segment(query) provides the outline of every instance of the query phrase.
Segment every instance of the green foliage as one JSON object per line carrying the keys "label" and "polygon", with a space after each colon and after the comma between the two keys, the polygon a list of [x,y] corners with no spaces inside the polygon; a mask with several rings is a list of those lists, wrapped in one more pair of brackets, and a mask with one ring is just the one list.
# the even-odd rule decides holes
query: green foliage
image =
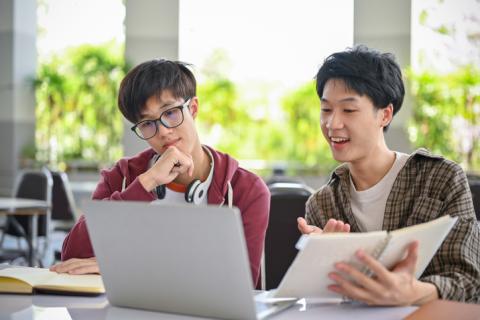
{"label": "green foliage", "polygon": [[411,83],[414,100],[414,110],[409,126],[409,134],[411,142],[418,147],[426,147],[432,151],[462,164],[468,170],[480,171],[480,147],[479,143],[480,133],[479,119],[480,113],[480,70],[468,65],[450,74],[441,75],[430,72],[413,73],[410,69],[407,73]]}
{"label": "green foliage", "polygon": [[126,67],[123,56],[123,47],[110,43],[100,46],[83,45],[69,50],[63,55],[54,57],[49,61],[40,64],[35,81],[37,104],[36,112],[37,126],[36,130],[37,160],[54,165],[75,159],[97,163],[107,163],[118,159],[122,153],[121,140],[123,128],[121,115],[116,106],[116,97],[119,84],[125,73]]}
{"label": "green foliage", "polygon": [[335,166],[335,161],[332,157],[328,144],[322,134],[320,124],[320,103],[316,92],[314,80],[304,85],[284,98],[282,105],[287,117],[286,121],[291,133],[286,137],[290,140],[288,144],[288,158],[293,159],[308,166],[319,166],[328,170]]}
{"label": "green foliage", "polygon": [[332,158],[330,150],[321,133],[319,121],[319,103],[313,83],[309,83],[290,93],[283,99],[282,106],[273,111],[269,111],[266,101],[242,101],[234,84],[230,81],[223,78],[216,78],[199,85],[198,94],[200,101],[200,109],[198,123],[203,141],[213,144],[219,149],[230,154],[239,159],[261,159],[271,166],[280,162],[292,171],[305,170],[326,173],[335,166],[335,162]]}
{"label": "green foliage", "polygon": [[210,79],[198,87],[198,93],[201,111],[199,113],[198,124],[203,140],[214,145],[219,149],[241,159],[256,159],[273,160],[281,154],[282,145],[277,145],[278,151],[274,145],[280,140],[280,131],[275,124],[264,117],[256,118],[252,113],[256,108],[251,102],[247,103],[242,101],[239,97],[238,90],[234,83],[224,78],[217,78],[215,79]]}

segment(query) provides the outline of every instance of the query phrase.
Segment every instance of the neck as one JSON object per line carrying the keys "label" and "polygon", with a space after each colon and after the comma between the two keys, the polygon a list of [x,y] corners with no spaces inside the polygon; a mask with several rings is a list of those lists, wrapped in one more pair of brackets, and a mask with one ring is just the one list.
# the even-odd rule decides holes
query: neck
{"label": "neck", "polygon": [[211,159],[207,152],[203,148],[199,142],[194,149],[191,155],[193,160],[194,166],[194,171],[192,176],[190,176],[186,173],[179,175],[174,181],[174,182],[186,185],[190,184],[194,180],[199,179],[197,180],[205,181],[209,175],[210,169],[210,165]]}
{"label": "neck", "polygon": [[348,164],[351,176],[356,189],[360,191],[368,189],[377,184],[388,172],[392,167],[395,161],[395,153],[389,149],[384,142],[383,144],[374,149],[364,158],[353,161]]}

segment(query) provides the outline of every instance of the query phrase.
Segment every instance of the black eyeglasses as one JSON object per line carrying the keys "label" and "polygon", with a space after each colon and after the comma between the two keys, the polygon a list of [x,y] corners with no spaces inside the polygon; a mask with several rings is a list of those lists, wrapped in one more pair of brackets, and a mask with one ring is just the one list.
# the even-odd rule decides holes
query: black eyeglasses
{"label": "black eyeglasses", "polygon": [[183,109],[186,107],[188,108],[192,98],[188,98],[186,102],[179,106],[173,107],[163,112],[158,119],[150,120],[144,120],[139,122],[134,125],[131,129],[140,138],[144,140],[148,140],[157,134],[158,130],[159,123],[167,128],[174,128],[179,126],[183,123],[184,119]]}

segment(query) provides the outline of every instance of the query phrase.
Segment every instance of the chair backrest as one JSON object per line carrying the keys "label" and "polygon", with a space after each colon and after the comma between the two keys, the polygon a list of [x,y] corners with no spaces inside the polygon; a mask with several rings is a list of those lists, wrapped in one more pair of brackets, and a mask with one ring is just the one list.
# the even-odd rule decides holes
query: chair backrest
{"label": "chair backrest", "polygon": [[52,171],[53,184],[52,195],[52,213],[51,218],[53,221],[57,220],[74,223],[78,219],[76,206],[71,188],[67,174],[63,172]]}
{"label": "chair backrest", "polygon": [[[17,175],[13,194],[14,197],[21,198],[40,200],[46,201],[47,203],[51,204],[52,194],[52,188],[53,182],[51,174],[49,170],[43,167],[40,171],[32,170],[23,170]],[[39,217],[37,235],[40,236],[44,236],[48,235],[50,219],[50,210],[48,210],[47,214]],[[13,219],[16,219],[26,232],[28,229],[28,217],[20,216],[9,216]],[[21,236],[17,230],[8,226],[8,223],[5,233],[16,236]]]}
{"label": "chair backrest", "polygon": [[469,179],[469,184],[472,196],[473,203],[475,212],[477,219],[477,221],[480,221],[480,180],[478,179]]}
{"label": "chair backrest", "polygon": [[262,269],[262,288],[268,290],[278,287],[281,280],[296,256],[297,252],[295,245],[301,235],[297,227],[297,217],[303,217],[305,214],[305,204],[310,195],[313,193],[313,189],[301,183],[287,182],[276,182],[268,185],[271,195],[271,201],[269,223],[266,234],[263,264]]}

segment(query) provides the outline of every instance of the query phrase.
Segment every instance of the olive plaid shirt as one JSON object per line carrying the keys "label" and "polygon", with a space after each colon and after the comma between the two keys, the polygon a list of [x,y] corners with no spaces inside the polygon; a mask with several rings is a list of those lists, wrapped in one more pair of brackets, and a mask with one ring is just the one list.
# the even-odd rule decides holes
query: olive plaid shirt
{"label": "olive plaid shirt", "polygon": [[[460,166],[453,162],[438,156],[433,155],[424,149],[419,149],[411,155],[395,180],[387,200],[382,229],[389,231],[429,221],[444,215],[458,216],[458,220],[424,272],[420,278],[421,281],[432,283],[437,287],[440,297],[444,299],[480,303],[480,229],[475,216],[471,195],[466,176]],[[351,209],[350,198],[350,176],[347,164],[343,164],[334,170],[328,182],[309,198],[306,204],[306,219],[308,223],[322,228],[330,218],[338,219],[350,224],[352,232],[360,232]]]}

